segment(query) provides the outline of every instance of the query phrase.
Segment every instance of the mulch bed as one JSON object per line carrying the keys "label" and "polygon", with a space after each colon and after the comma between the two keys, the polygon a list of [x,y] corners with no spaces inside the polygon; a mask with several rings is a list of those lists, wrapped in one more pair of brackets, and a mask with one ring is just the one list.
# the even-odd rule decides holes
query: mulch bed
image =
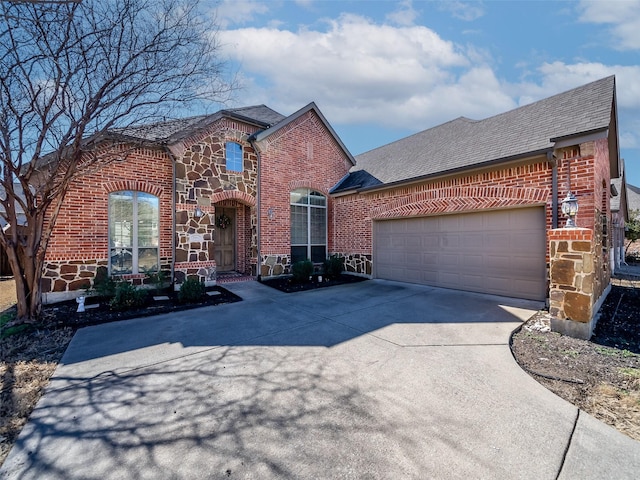
{"label": "mulch bed", "polygon": [[512,336],[512,351],[517,362],[540,383],[559,396],[606,423],[635,439],[640,440],[640,290],[638,286],[613,286],[600,311],[600,316],[593,336],[589,341],[581,340],[549,331],[549,313],[540,311]]}
{"label": "mulch bed", "polygon": [[[368,280],[367,278],[354,275],[342,274],[338,276],[332,277],[313,275],[311,280],[303,283],[297,282],[291,277],[278,277],[269,279],[261,280],[261,283],[286,293],[290,293],[334,286],[360,282]],[[322,277],[322,283],[318,280]]]}
{"label": "mulch bed", "polygon": [[[110,322],[162,314],[202,307],[237,302],[243,299],[220,286],[207,287],[207,292],[220,292],[213,296],[205,295],[200,302],[192,303],[180,303],[177,298],[177,293],[172,291],[159,292],[158,295],[166,295],[170,299],[154,301],[150,294],[148,303],[143,307],[124,310],[114,310],[110,308],[107,302],[95,297],[86,299],[86,311],[82,313],[77,313],[78,303],[74,300],[43,306],[43,311],[41,321],[46,324],[59,327],[70,327],[77,328]],[[90,308],[90,305],[100,304],[95,308]]]}

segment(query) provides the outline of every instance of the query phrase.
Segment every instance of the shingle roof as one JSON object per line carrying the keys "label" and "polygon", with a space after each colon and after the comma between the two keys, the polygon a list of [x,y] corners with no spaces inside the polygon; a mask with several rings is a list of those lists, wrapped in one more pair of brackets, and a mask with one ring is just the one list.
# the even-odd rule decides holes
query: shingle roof
{"label": "shingle roof", "polygon": [[[486,119],[477,121],[462,117],[356,156],[356,165],[351,172],[366,170],[370,176],[385,184],[404,181],[430,175],[472,167],[491,162],[547,150],[554,145],[550,140],[608,128],[610,124],[616,79],[611,76],[574,89]],[[345,190],[343,186],[351,183],[348,178],[335,187],[334,191]]]}
{"label": "shingle roof", "polygon": [[627,199],[628,206],[630,211],[635,210],[640,210],[640,188],[627,183],[626,185]]}
{"label": "shingle roof", "polygon": [[114,133],[148,141],[173,143],[225,116],[237,118],[254,123],[266,128],[283,120],[284,116],[264,105],[256,105],[222,110],[210,115],[203,115],[134,126],[113,130]]}

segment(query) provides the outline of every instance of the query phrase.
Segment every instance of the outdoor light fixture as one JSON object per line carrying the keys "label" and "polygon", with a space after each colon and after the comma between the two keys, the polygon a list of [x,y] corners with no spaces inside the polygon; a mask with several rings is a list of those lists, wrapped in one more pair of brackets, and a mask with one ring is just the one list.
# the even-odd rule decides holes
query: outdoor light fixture
{"label": "outdoor light fixture", "polygon": [[197,218],[201,218],[204,214],[199,205],[196,205],[194,212],[194,217]]}
{"label": "outdoor light fixture", "polygon": [[267,212],[267,213],[269,220],[273,221],[275,218],[275,212],[273,208],[274,207],[270,207]]}
{"label": "outdoor light fixture", "polygon": [[577,214],[579,208],[577,199],[574,194],[569,191],[566,197],[562,201],[562,213],[568,217],[565,228],[576,228],[575,217]]}

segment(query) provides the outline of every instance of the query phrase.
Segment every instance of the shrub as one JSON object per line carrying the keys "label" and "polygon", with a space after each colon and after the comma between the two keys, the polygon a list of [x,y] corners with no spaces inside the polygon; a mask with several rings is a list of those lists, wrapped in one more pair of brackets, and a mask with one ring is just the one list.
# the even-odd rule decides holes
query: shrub
{"label": "shrub", "polygon": [[307,259],[307,260],[295,262],[292,266],[292,270],[293,280],[298,283],[303,283],[308,281],[314,270],[313,263]]}
{"label": "shrub", "polygon": [[323,265],[324,269],[324,274],[330,277],[338,277],[344,270],[344,265],[343,258],[337,255],[333,255],[325,260]]}
{"label": "shrub", "polygon": [[155,291],[160,292],[164,288],[167,278],[167,272],[162,270],[158,270],[157,272],[145,273],[146,279],[149,284],[153,285]]}
{"label": "shrub", "polygon": [[625,255],[625,262],[629,264],[633,264],[640,263],[640,252],[633,251],[635,252],[630,252]]}
{"label": "shrub", "polygon": [[200,301],[205,294],[206,290],[205,284],[201,282],[196,278],[187,278],[181,285],[178,294],[178,300],[183,303],[194,303]]}
{"label": "shrub", "polygon": [[[107,275],[105,267],[99,267],[95,277],[93,287],[88,293],[94,293],[101,297],[113,297],[115,294],[117,286],[122,282],[117,281]],[[105,269],[102,272],[101,269]]]}
{"label": "shrub", "polygon": [[147,292],[144,290],[139,288],[128,282],[118,282],[115,288],[115,292],[113,297],[109,303],[111,308],[115,310],[122,310],[144,306],[147,299]]}

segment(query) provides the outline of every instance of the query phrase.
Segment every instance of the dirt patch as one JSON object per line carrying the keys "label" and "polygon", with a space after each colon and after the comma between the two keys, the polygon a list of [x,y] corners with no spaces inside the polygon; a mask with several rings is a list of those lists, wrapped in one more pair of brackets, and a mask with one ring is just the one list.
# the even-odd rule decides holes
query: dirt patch
{"label": "dirt patch", "polygon": [[74,330],[70,328],[41,328],[32,330],[28,333],[16,335],[0,340],[0,463],[1,465],[35,405],[41,396],[48,382],[73,335]]}
{"label": "dirt patch", "polygon": [[634,439],[640,440],[640,281],[614,280],[612,289],[600,311],[600,315],[594,335],[589,341],[581,340],[550,332],[548,327],[550,318],[547,312],[540,312],[527,322],[512,338],[512,351],[519,364],[539,382],[554,393]]}
{"label": "dirt patch", "polygon": [[12,278],[4,278],[0,277],[0,313],[6,310],[12,306],[16,303],[16,299],[15,282]]}

